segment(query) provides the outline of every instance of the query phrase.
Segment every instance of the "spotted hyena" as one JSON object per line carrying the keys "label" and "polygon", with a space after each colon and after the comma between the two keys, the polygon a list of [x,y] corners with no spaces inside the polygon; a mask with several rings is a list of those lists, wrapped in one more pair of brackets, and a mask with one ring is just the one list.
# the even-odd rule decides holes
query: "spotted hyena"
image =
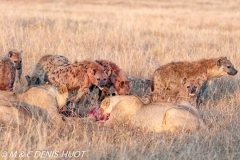
{"label": "spotted hyena", "polygon": [[[112,72],[107,82],[107,87],[109,88],[113,86],[115,90],[118,95],[126,95],[130,94],[130,82],[126,76],[123,70],[119,68],[116,64],[110,61],[104,60],[96,60],[96,62],[105,68],[105,69],[110,68]],[[102,97],[101,99],[105,98],[104,97],[104,93],[102,96],[100,91],[100,97]]]}
{"label": "spotted hyena", "polygon": [[78,93],[75,99],[74,98],[74,103],[78,102],[85,93],[89,93],[89,87],[93,85],[94,85],[100,88],[101,90],[105,88],[107,84],[108,79],[109,75],[110,77],[111,71],[109,68],[105,70],[102,66],[94,62],[90,61],[85,61],[81,62],[77,62],[63,66],[61,66],[56,69],[50,74],[49,75],[49,80],[53,85],[57,86],[62,83],[66,85],[69,91],[78,90]]}
{"label": "spotted hyena", "polygon": [[207,59],[203,59],[198,61],[190,62],[173,62],[159,67],[154,73],[152,79],[152,83],[151,90],[155,92],[160,92],[163,90],[179,90],[181,89],[182,81],[183,78],[195,78],[195,79],[199,77],[203,80],[206,80],[206,83],[203,84],[200,90],[200,92],[197,99],[201,96],[206,88],[208,82],[213,79],[216,78],[222,77],[224,75],[236,75],[238,71],[234,68],[233,64],[225,57],[218,57],[220,58]]}
{"label": "spotted hyena", "polygon": [[14,69],[15,68],[17,72],[16,73],[17,78],[18,76],[18,80],[20,80],[22,72],[22,52],[24,51],[19,51],[21,52],[14,50],[10,50],[12,51],[9,51],[8,55],[14,65]]}
{"label": "spotted hyena", "polygon": [[190,79],[184,78],[182,82],[182,87],[178,95],[177,96],[177,100],[180,101],[185,100],[189,101],[192,105],[196,107],[196,100],[198,95],[200,91],[200,89],[202,85],[205,81],[204,81],[199,78],[195,80],[196,79]]}
{"label": "spotted hyena", "polygon": [[26,80],[27,80],[28,86],[35,85],[43,84],[47,82],[49,82],[48,79],[49,73],[50,73],[55,69],[60,66],[66,65],[71,63],[70,62],[66,57],[59,55],[53,54],[49,54],[47,55],[43,55],[45,56],[41,57],[39,61],[33,66],[29,75],[25,76]]}
{"label": "spotted hyena", "polygon": [[15,50],[11,50],[13,51],[9,51],[8,55],[0,57],[0,90],[4,90],[11,91],[13,90],[13,86],[15,81],[15,77],[16,75],[18,76],[18,80],[20,80],[21,75],[22,71],[22,59],[21,55],[22,51],[19,52]]}

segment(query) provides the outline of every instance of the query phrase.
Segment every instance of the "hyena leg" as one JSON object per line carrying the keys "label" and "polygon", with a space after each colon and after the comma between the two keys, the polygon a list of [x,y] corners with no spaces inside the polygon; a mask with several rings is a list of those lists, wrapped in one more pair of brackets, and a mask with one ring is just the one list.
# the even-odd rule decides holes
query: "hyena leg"
{"label": "hyena leg", "polygon": [[82,87],[84,88],[80,88],[78,91],[78,93],[74,101],[74,103],[78,103],[81,99],[84,94],[89,94],[90,92],[89,87]]}
{"label": "hyena leg", "polygon": [[208,87],[209,87],[209,83],[207,81],[203,83],[200,89],[200,91],[198,95],[197,96],[196,103],[196,107],[199,108],[200,104],[204,103],[205,99],[204,101],[204,94],[205,94]]}
{"label": "hyena leg", "polygon": [[98,101],[100,102],[106,97],[110,96],[110,92],[108,88],[105,88],[101,90],[99,88],[99,97]]}

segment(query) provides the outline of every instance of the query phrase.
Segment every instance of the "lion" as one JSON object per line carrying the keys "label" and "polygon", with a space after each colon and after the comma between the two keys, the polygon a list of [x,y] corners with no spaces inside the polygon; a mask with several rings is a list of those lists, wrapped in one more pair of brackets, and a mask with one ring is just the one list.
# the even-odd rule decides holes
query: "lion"
{"label": "lion", "polygon": [[102,115],[110,114],[109,119],[103,124],[106,126],[112,125],[123,122],[128,122],[134,126],[142,128],[152,132],[172,131],[173,132],[181,130],[190,131],[194,131],[200,129],[205,129],[206,126],[199,114],[197,109],[188,102],[184,101],[177,105],[173,103],[158,103],[144,104],[140,98],[136,96],[115,96],[113,97],[105,98],[102,102],[100,108]]}
{"label": "lion", "polygon": [[200,90],[200,92],[197,98],[197,103],[200,96],[202,95],[206,88],[208,82],[215,78],[218,78],[223,76],[224,75],[236,75],[238,72],[234,67],[232,63],[225,57],[218,57],[220,58],[207,59],[203,59],[198,61],[190,62],[172,62],[165,65],[161,66],[156,70],[155,71],[152,77],[152,84],[151,88],[152,92],[160,92],[163,90],[180,90],[183,78],[195,78],[193,79],[200,78],[206,81],[202,86]]}
{"label": "lion", "polygon": [[[61,108],[65,106],[68,96],[68,90],[66,86],[62,84],[57,88],[53,86],[47,85],[34,86],[30,87],[22,93],[18,93],[7,91],[0,91],[0,100],[2,100],[10,102],[11,104],[18,105],[26,104],[30,106],[36,106],[32,108],[40,108],[42,110],[46,110],[46,111],[49,115],[49,121],[56,123],[58,123],[62,121],[62,117],[59,113]],[[29,110],[34,114],[39,114],[37,113],[33,113],[35,109],[27,109]],[[39,112],[38,109],[36,109],[36,112]]]}
{"label": "lion", "polygon": [[0,114],[1,112],[0,123],[2,124],[9,125],[15,127],[16,127],[20,125],[25,126],[30,122],[32,118],[32,114],[31,113],[27,108],[22,106],[23,105],[17,105],[5,100],[0,100]]}
{"label": "lion", "polygon": [[25,77],[27,81],[28,86],[35,85],[45,84],[45,83],[49,82],[48,77],[50,73],[58,67],[61,66],[70,64],[70,61],[65,57],[60,55],[54,54],[49,54],[41,57],[37,63],[32,67],[30,74],[25,76]]}
{"label": "lion", "polygon": [[100,90],[102,90],[106,88],[108,78],[111,74],[111,70],[109,68],[105,70],[102,66],[94,62],[90,61],[85,61],[81,62],[76,62],[72,64],[61,66],[56,69],[49,75],[49,82],[55,86],[59,86],[59,84],[63,84],[67,86],[68,90],[71,91],[78,90],[77,96],[74,98],[73,103],[75,104],[79,102],[84,94],[89,94],[89,88],[93,85],[97,86]]}

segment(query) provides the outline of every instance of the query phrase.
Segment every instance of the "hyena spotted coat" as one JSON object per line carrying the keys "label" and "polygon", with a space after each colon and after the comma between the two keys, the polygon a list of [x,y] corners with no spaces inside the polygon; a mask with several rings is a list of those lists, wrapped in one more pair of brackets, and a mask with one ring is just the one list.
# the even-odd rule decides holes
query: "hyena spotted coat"
{"label": "hyena spotted coat", "polygon": [[15,50],[11,50],[13,51],[9,51],[8,55],[0,57],[0,90],[4,90],[11,91],[13,90],[13,87],[16,75],[19,81],[21,76],[22,70],[22,57],[21,55],[22,51],[19,52]]}
{"label": "hyena spotted coat", "polygon": [[163,90],[180,90],[183,78],[200,78],[207,81],[203,84],[200,92],[198,97],[203,94],[204,90],[206,89],[207,83],[208,82],[213,79],[216,78],[222,77],[224,75],[236,75],[238,71],[234,68],[233,64],[225,57],[218,57],[220,58],[207,59],[203,59],[198,61],[190,62],[173,62],[159,67],[154,73],[152,79],[152,83],[151,90],[155,92],[160,92]]}
{"label": "hyena spotted coat", "polygon": [[122,69],[121,69],[114,63],[110,61],[104,60],[96,60],[96,62],[105,68],[105,69],[110,68],[112,72],[107,82],[107,87],[109,88],[113,86],[115,90],[118,95],[126,95],[130,94],[130,82]]}
{"label": "hyena spotted coat", "polygon": [[183,100],[187,101],[192,104],[190,105],[196,106],[196,99],[202,85],[205,81],[201,80],[200,78],[196,79],[189,79],[185,78],[182,80],[182,84],[180,89],[176,90],[163,90],[160,92],[151,92],[145,95],[142,99],[146,104],[153,103],[165,102],[178,103]]}
{"label": "hyena spotted coat", "polygon": [[47,54],[49,55],[45,55],[42,57],[40,59],[33,67],[31,70],[30,74],[26,76],[25,77],[28,83],[28,86],[35,85],[43,84],[50,81],[48,79],[49,73],[50,73],[58,67],[61,66],[65,65],[70,64],[70,61],[65,57],[60,55],[52,54]]}
{"label": "hyena spotted coat", "polygon": [[65,84],[67,87],[69,91],[78,90],[78,92],[77,96],[74,101],[74,103],[79,101],[83,95],[84,94],[89,93],[89,88],[93,85],[98,86],[101,90],[105,88],[107,84],[108,77],[109,77],[111,73],[111,69],[106,69],[106,70],[100,65],[94,62],[90,61],[84,61],[82,62],[76,62],[72,64],[61,66],[54,70],[49,76],[49,80],[53,85],[57,86],[60,84]]}

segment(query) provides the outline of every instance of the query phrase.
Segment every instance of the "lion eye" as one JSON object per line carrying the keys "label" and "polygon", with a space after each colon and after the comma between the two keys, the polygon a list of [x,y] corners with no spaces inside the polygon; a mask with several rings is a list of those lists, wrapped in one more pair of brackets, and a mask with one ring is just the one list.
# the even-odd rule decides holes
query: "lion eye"
{"label": "lion eye", "polygon": [[106,78],[104,78],[104,81],[106,81]]}
{"label": "lion eye", "polygon": [[190,88],[190,86],[187,86],[187,88]]}
{"label": "lion eye", "polygon": [[17,61],[14,61],[14,63],[17,63]]}
{"label": "lion eye", "polygon": [[100,81],[100,78],[97,78],[98,81]]}

